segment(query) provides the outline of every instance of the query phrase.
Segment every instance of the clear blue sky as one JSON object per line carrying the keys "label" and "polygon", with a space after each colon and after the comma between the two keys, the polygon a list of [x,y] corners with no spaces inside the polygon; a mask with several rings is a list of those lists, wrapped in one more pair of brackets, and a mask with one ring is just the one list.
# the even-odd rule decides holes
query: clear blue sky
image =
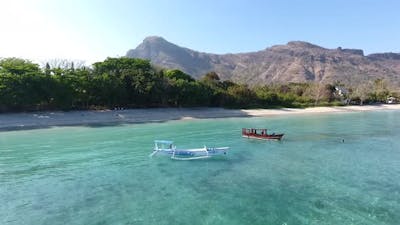
{"label": "clear blue sky", "polygon": [[378,52],[400,52],[400,1],[396,0],[282,0],[157,0],[63,0],[1,0],[0,5],[0,57],[8,57],[12,56],[38,60],[57,58],[78,59],[90,62],[103,60],[108,56],[113,57],[125,55],[126,51],[137,46],[147,36],[161,36],[173,43],[199,51],[214,53],[231,53],[255,51],[278,44],[283,44],[293,40],[307,41],[328,48],[361,48],[368,54]]}

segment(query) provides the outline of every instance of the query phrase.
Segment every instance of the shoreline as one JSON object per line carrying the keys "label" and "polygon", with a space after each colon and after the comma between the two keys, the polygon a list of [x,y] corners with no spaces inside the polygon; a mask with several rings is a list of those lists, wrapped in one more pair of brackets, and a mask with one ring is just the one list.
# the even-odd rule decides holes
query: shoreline
{"label": "shoreline", "polygon": [[380,105],[349,106],[327,107],[315,107],[302,109],[292,108],[270,109],[234,109],[212,108],[166,108],[144,109],[110,110],[105,110],[93,111],[95,110],[62,112],[62,111],[46,112],[12,113],[0,114],[0,131],[25,130],[32,129],[47,128],[59,126],[102,126],[124,124],[159,122],[178,120],[206,119],[215,118],[250,117],[259,117],[291,115],[299,115],[335,113],[343,113],[386,110],[400,110],[400,104],[384,104]]}

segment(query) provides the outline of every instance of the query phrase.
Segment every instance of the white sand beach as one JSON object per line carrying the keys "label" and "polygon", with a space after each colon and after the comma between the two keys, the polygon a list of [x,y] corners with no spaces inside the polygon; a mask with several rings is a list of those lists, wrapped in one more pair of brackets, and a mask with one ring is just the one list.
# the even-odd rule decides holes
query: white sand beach
{"label": "white sand beach", "polygon": [[390,110],[400,110],[400,104],[382,104],[380,105],[373,105],[353,106],[355,105],[349,106],[327,107],[314,107],[302,109],[291,108],[273,109],[261,109],[241,110],[246,113],[250,116],[258,116],[281,115],[305,114],[326,113],[337,113],[352,112],[367,111]]}
{"label": "white sand beach", "polygon": [[79,111],[61,112],[63,111],[47,112],[13,113],[0,114],[0,130],[12,130],[42,128],[57,126],[73,126],[84,125],[88,126],[133,123],[160,122],[172,120],[184,120],[193,119],[216,118],[241,117],[259,117],[287,115],[310,114],[333,113],[342,113],[366,111],[391,110],[400,110],[400,104],[385,104],[383,105],[349,106],[337,107],[317,107],[302,109],[287,108],[277,109],[259,109],[237,110],[217,108],[168,108],[146,109],[110,110],[88,111]]}

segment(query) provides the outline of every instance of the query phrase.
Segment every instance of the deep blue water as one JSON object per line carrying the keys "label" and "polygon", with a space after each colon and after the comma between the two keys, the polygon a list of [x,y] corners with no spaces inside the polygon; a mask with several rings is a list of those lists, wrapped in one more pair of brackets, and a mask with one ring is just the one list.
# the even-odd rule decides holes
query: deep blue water
{"label": "deep blue water", "polygon": [[[335,114],[291,116],[275,116],[267,118],[243,118],[211,119],[100,127],[61,127],[46,129],[0,132],[0,224],[10,225],[23,224],[83,224],[280,224],[294,225],[303,224],[400,224],[400,111],[382,111]],[[225,157],[194,161],[174,161],[165,156],[149,157],[155,139],[173,140],[178,147],[231,146],[229,154]],[[280,142],[245,139],[241,137],[241,127],[269,128],[273,132],[285,132],[284,140]]]}

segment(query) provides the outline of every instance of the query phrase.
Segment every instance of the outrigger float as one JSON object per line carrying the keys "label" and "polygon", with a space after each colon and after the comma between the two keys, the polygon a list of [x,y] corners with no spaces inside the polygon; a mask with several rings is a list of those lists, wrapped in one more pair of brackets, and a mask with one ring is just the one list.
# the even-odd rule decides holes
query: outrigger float
{"label": "outrigger float", "polygon": [[242,137],[247,138],[265,140],[280,140],[282,139],[284,135],[283,133],[277,134],[274,133],[270,134],[267,133],[267,129],[246,128],[242,128]]}
{"label": "outrigger float", "polygon": [[157,154],[168,155],[170,155],[171,159],[180,160],[190,160],[210,158],[210,157],[218,155],[226,155],[228,150],[229,150],[229,147],[208,147],[204,146],[203,148],[187,149],[177,149],[175,145],[174,146],[173,141],[163,140],[155,140],[154,143],[155,143],[153,151],[149,156],[151,157]]}

